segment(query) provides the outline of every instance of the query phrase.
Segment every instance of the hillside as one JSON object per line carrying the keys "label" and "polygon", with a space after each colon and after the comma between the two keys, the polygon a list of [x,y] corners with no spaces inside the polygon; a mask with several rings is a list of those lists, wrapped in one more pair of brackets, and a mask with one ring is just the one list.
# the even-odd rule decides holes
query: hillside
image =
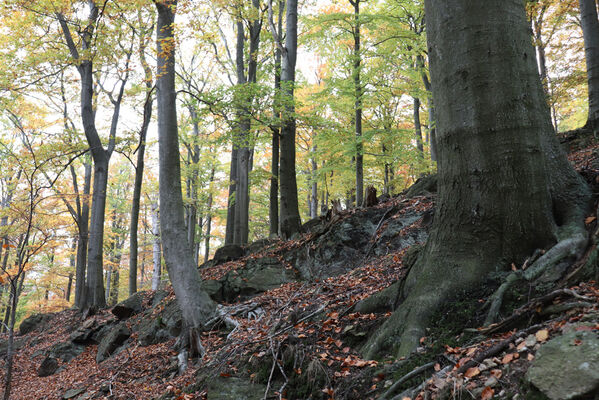
{"label": "hillside", "polygon": [[[13,379],[13,399],[255,399],[268,398],[309,399],[542,398],[592,398],[599,388],[596,375],[599,322],[599,289],[595,283],[597,256],[594,240],[584,258],[559,270],[559,277],[545,278],[545,284],[514,286],[504,302],[501,322],[483,328],[485,316],[484,304],[506,275],[501,274],[487,285],[456,295],[455,301],[438,310],[434,323],[415,354],[406,359],[394,360],[391,350],[375,360],[364,360],[359,352],[366,339],[390,315],[395,301],[391,296],[369,297],[403,278],[417,257],[433,218],[435,193],[422,192],[410,197],[404,194],[365,209],[356,209],[309,222],[305,227],[309,232],[288,242],[264,240],[245,249],[228,247],[218,252],[215,259],[200,267],[206,288],[238,326],[220,324],[202,336],[208,354],[202,360],[191,363],[185,374],[179,375],[175,341],[181,327],[181,317],[170,289],[140,293],[111,309],[86,317],[72,310],[27,318],[21,325]],[[599,184],[599,144],[583,145],[569,155],[579,172],[594,186]],[[597,215],[590,215],[586,222],[590,232],[597,232]]]}

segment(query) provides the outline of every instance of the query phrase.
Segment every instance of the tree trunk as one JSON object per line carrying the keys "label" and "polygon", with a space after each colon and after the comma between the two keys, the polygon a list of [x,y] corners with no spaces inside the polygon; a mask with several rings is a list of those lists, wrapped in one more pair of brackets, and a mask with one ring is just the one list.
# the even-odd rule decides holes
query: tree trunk
{"label": "tree trunk", "polygon": [[[138,233],[140,206],[144,169],[144,162],[147,133],[151,119],[153,105],[151,76],[152,74],[143,56],[142,55],[142,62],[145,72],[146,89],[148,92],[144,106],[142,126],[140,132],[140,139],[137,151],[137,164],[135,170],[135,177],[133,198],[131,208],[130,231],[129,280],[129,295],[134,294],[137,290]],[[144,50],[139,51],[143,54]]]}
{"label": "tree trunk", "polygon": [[[215,315],[215,304],[201,286],[200,276],[196,265],[194,265],[191,246],[187,240],[184,221],[177,120],[175,81],[175,53],[174,24],[176,1],[155,2],[158,11],[157,30],[157,82],[159,153],[159,162],[160,222],[164,255],[168,272],[183,318],[182,340],[183,348],[189,347],[192,353],[203,355],[204,351],[200,339],[200,332]],[[186,350],[182,350],[183,358],[186,358]]]}
{"label": "tree trunk", "polygon": [[[72,245],[70,258],[70,263],[71,271],[76,268],[76,259],[77,241],[77,237],[72,238]],[[74,276],[73,272],[69,272],[68,279],[67,287],[65,291],[65,298],[67,302],[70,302],[71,293],[73,280],[73,276]]]}
{"label": "tree trunk", "polygon": [[[318,167],[315,158],[311,158],[310,162],[312,170],[311,173],[311,187],[310,204],[309,202],[310,210],[310,218],[313,219],[318,216],[318,188],[317,177]],[[317,151],[316,150],[316,146],[313,147],[313,152]]]}
{"label": "tree trunk", "polygon": [[[280,231],[279,220],[279,165],[280,151],[281,117],[281,104],[280,100],[281,92],[281,72],[282,54],[281,49],[278,45],[275,50],[274,63],[274,71],[275,75],[274,84],[273,117],[273,123],[271,127],[272,135],[272,148],[271,171],[270,187],[269,208],[269,229],[270,237],[277,237]],[[282,36],[283,13],[285,6],[285,1],[279,1],[279,8],[277,24],[277,32],[278,38]]]}
{"label": "tree trunk", "polygon": [[89,234],[89,220],[90,208],[89,195],[91,191],[92,164],[89,161],[84,164],[85,173],[84,174],[84,181],[83,198],[81,202],[81,213],[78,222],[77,260],[76,264],[75,283],[75,306],[80,309],[84,308],[87,301],[86,297],[86,275],[87,257]]}
{"label": "tree trunk", "polygon": [[[590,195],[589,189],[569,163],[553,132],[548,108],[538,72],[523,2],[519,0],[488,0],[484,2],[465,0],[426,0],[427,27],[431,73],[438,125],[439,189],[437,209],[430,235],[422,254],[410,271],[397,296],[400,305],[393,315],[369,341],[364,350],[368,357],[374,356],[389,337],[399,338],[397,355],[406,355],[416,348],[435,310],[461,293],[477,287],[497,270],[508,270],[512,262],[519,266],[535,249],[551,248],[541,259],[555,256],[579,256],[586,245],[584,221]],[[563,246],[553,246],[558,242],[569,247],[562,255]]]}
{"label": "tree trunk", "polygon": [[14,329],[16,317],[16,310],[18,302],[18,296],[16,282],[20,276],[18,276],[10,280],[11,296],[10,295],[11,300],[8,309],[9,316],[8,321],[8,333],[6,357],[6,371],[7,369],[5,380],[3,400],[10,400],[12,377],[14,358]]}
{"label": "tree trunk", "polygon": [[231,158],[229,180],[230,180],[229,187],[229,191],[227,211],[226,231],[225,236],[225,245],[232,244],[234,243],[235,219],[235,212],[236,206],[235,206],[237,194],[238,166],[238,150],[237,145],[233,142],[231,153]]}
{"label": "tree trunk", "polygon": [[285,101],[285,108],[282,123],[280,146],[280,215],[281,233],[284,239],[288,239],[294,234],[301,230],[301,219],[299,214],[296,172],[296,151],[295,146],[296,126],[294,97],[295,71],[297,55],[297,21],[298,17],[297,6],[297,0],[286,0],[286,27],[285,52],[282,62],[282,73],[281,84]]}
{"label": "tree trunk", "polygon": [[599,36],[599,22],[595,0],[579,0],[581,13],[583,35],[584,35],[586,61],[588,78],[589,107],[588,124],[596,134],[599,129]]}
{"label": "tree trunk", "polygon": [[361,0],[349,0],[354,8],[354,29],[353,33],[354,39],[354,51],[353,74],[355,97],[355,125],[356,147],[356,156],[355,160],[356,164],[356,207],[360,207],[363,202],[364,187],[363,164],[362,121],[362,93],[361,70],[361,33],[360,10],[360,4]]}
{"label": "tree trunk", "polygon": [[418,152],[419,150],[419,155],[422,156],[424,155],[424,150],[422,136],[422,129],[420,119],[420,107],[421,103],[419,98],[413,96],[413,109],[414,127],[414,131],[416,142]]}
{"label": "tree trunk", "polygon": [[94,161],[93,189],[90,226],[89,231],[87,277],[86,282],[87,306],[98,308],[102,308],[106,306],[106,301],[104,292],[103,273],[103,244],[105,213],[106,199],[106,193],[108,177],[108,159],[104,158],[96,157]]}
{"label": "tree trunk", "polygon": [[161,245],[160,234],[159,215],[159,211],[158,204],[154,202],[152,213],[152,233],[154,237],[153,244],[153,266],[152,283],[151,287],[153,291],[159,290],[161,279]]}
{"label": "tree trunk", "polygon": [[211,171],[210,180],[210,193],[208,197],[207,204],[206,230],[205,239],[204,262],[208,262],[210,251],[210,245],[212,222],[212,213],[213,201],[212,184],[215,178],[215,168],[213,167]]}

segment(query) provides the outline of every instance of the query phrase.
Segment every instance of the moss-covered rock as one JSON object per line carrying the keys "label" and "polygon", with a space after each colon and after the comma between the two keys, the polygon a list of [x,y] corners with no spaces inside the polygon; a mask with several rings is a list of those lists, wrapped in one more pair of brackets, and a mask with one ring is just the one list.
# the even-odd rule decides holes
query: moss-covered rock
{"label": "moss-covered rock", "polygon": [[564,400],[573,399],[599,391],[599,335],[592,328],[581,326],[577,329],[554,338],[543,345],[539,349],[533,362],[526,375],[526,379],[552,400]]}

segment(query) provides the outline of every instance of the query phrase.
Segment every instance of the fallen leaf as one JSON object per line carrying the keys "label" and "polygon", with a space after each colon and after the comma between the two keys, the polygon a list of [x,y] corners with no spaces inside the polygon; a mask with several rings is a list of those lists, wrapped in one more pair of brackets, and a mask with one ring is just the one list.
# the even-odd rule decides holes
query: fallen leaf
{"label": "fallen leaf", "polygon": [[482,393],[481,394],[481,400],[488,400],[492,398],[495,392],[492,388],[487,386],[487,387],[484,388]]}
{"label": "fallen leaf", "polygon": [[439,363],[436,363],[434,366],[434,370],[437,372],[441,370],[441,367]]}
{"label": "fallen leaf", "polygon": [[535,357],[533,354],[528,354],[527,359],[529,361],[533,361]]}
{"label": "fallen leaf", "polygon": [[480,371],[478,367],[471,367],[473,368],[469,368],[464,375],[467,378],[471,378],[476,376],[480,374]]}
{"label": "fallen leaf", "polygon": [[535,336],[539,342],[544,342],[548,340],[549,334],[548,330],[544,329],[536,332]]}
{"label": "fallen leaf", "polygon": [[502,375],[502,370],[498,369],[494,369],[490,371],[490,374],[495,377],[495,378],[500,379]]}
{"label": "fallen leaf", "polygon": [[587,218],[586,217],[585,222],[586,224],[590,224],[591,223],[597,219],[595,216],[591,216]]}
{"label": "fallen leaf", "polygon": [[510,363],[513,359],[514,358],[514,354],[512,353],[508,354],[507,354],[502,358],[501,362],[502,364],[506,364]]}

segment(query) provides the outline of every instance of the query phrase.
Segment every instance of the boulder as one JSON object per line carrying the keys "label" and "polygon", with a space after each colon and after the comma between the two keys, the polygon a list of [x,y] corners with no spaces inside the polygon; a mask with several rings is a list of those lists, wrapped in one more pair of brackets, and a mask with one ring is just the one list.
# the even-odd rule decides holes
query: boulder
{"label": "boulder", "polygon": [[72,399],[81,394],[85,392],[86,389],[84,388],[80,388],[78,389],[70,389],[65,392],[62,397],[63,400],[67,400]]}
{"label": "boulder", "polygon": [[569,332],[552,339],[540,347],[526,375],[527,380],[551,400],[565,400],[578,398],[587,394],[596,393],[599,389],[599,335],[592,327],[580,325]]}
{"label": "boulder", "polygon": [[131,332],[123,322],[113,328],[101,341],[98,346],[98,350],[96,358],[97,363],[99,363],[110,357],[131,335]]}
{"label": "boulder", "polygon": [[[20,339],[16,337],[13,341],[13,354],[25,345],[25,340],[24,338]],[[6,357],[8,349],[8,341],[6,340],[2,340],[4,341],[0,341],[0,357]]]}
{"label": "boulder", "polygon": [[247,254],[254,254],[259,252],[263,250],[268,246],[275,242],[274,240],[268,239],[259,239],[250,244],[247,248]]}
{"label": "boulder", "polygon": [[128,318],[132,315],[139,313],[143,310],[143,303],[146,292],[138,292],[129,297],[129,298],[114,306],[111,311],[113,315],[114,315],[120,320]]}
{"label": "boulder", "polygon": [[54,358],[50,357],[46,357],[42,362],[39,368],[38,367],[37,375],[40,377],[46,377],[52,375],[57,371],[58,367],[58,361]]}
{"label": "boulder", "polygon": [[405,195],[407,198],[419,196],[437,192],[437,175],[433,174],[418,179],[405,193]]}
{"label": "boulder", "polygon": [[112,327],[114,321],[98,321],[95,317],[87,320],[71,334],[70,338],[73,343],[86,345],[88,344],[99,343]]}
{"label": "boulder", "polygon": [[253,400],[263,398],[266,389],[265,385],[255,384],[243,379],[234,377],[226,378],[218,377],[218,378],[211,380],[207,389],[207,400]]}
{"label": "boulder", "polygon": [[249,297],[278,287],[283,284],[299,280],[296,272],[292,269],[286,269],[279,259],[272,257],[262,257],[264,258],[249,259],[244,267],[230,272],[221,279],[222,288],[219,297],[217,293],[214,297],[217,301],[231,302],[240,297]]}
{"label": "boulder", "polygon": [[46,322],[47,322],[52,318],[53,314],[36,314],[30,316],[21,322],[19,330],[19,335],[24,335],[29,333],[39,328],[44,326]]}
{"label": "boulder", "polygon": [[70,341],[64,342],[58,343],[51,347],[48,353],[48,357],[50,357],[62,360],[66,364],[79,355],[85,350],[83,345],[76,344]]}
{"label": "boulder", "polygon": [[245,255],[245,249],[238,245],[233,244],[229,244],[222,247],[216,250],[213,260],[216,265],[235,260],[239,259]]}

